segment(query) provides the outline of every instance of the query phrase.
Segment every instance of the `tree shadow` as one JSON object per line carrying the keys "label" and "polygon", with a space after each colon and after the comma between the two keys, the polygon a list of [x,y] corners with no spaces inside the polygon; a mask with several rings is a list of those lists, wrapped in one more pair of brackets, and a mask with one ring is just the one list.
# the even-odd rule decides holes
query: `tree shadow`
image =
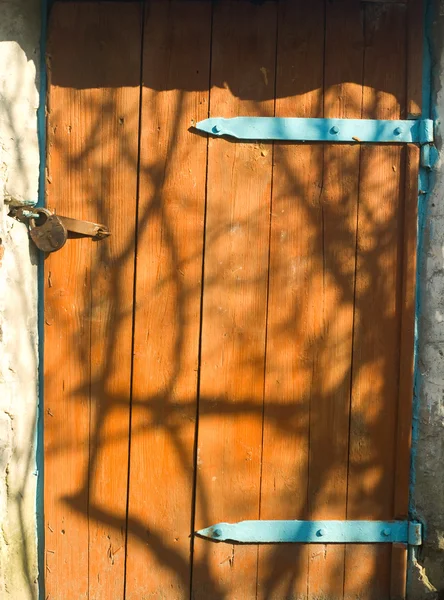
{"label": "tree shadow", "polygon": [[[61,352],[46,358],[45,460],[49,474],[67,462],[72,483],[46,481],[48,529],[77,513],[81,541],[87,568],[87,593],[105,598],[108,584],[100,580],[105,543],[107,565],[119,563],[118,597],[213,598],[358,598],[368,589],[366,598],[389,598],[391,549],[386,544],[375,550],[319,545],[235,549],[194,538],[195,529],[213,524],[217,510],[266,519],[394,518],[393,509],[399,355],[401,286],[405,148],[387,146],[388,169],[379,148],[290,144],[230,144],[197,136],[189,128],[192,115],[239,110],[241,114],[274,115],[294,105],[295,116],[403,116],[405,72],[389,78],[382,89],[371,68],[371,52],[387,38],[397,52],[404,38],[393,34],[393,19],[405,14],[403,6],[359,8],[355,48],[363,65],[368,44],[368,72],[355,81],[342,78],[339,67],[327,78],[323,64],[326,40],[323,32],[318,65],[319,89],[306,83],[314,78],[299,76],[286,51],[297,48],[299,57],[309,56],[318,39],[290,25],[298,15],[311,16],[313,32],[332,10],[321,1],[309,8],[281,1],[260,3],[187,0],[141,4],[56,4],[53,14],[50,60],[48,205],[61,213],[68,206],[80,211],[72,217],[94,218],[112,227],[113,239],[93,245],[72,240],[62,252],[46,260],[47,352]],[[63,566],[65,547],[47,532],[47,547],[61,557],[50,558],[48,582]],[[124,52],[122,42],[130,27],[142,23],[144,44],[140,63],[141,30],[135,28]],[[65,424],[75,414],[75,425]]]}

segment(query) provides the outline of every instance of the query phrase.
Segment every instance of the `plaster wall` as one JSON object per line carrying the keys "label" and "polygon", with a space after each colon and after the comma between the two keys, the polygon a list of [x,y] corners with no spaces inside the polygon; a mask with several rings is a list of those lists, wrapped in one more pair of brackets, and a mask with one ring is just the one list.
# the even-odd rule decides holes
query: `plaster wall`
{"label": "plaster wall", "polygon": [[25,600],[37,598],[36,484],[37,480],[35,453],[38,357],[37,346],[37,258],[30,247],[26,227],[8,216],[9,204],[24,201],[37,201],[39,162],[36,111],[39,102],[38,79],[40,24],[40,4],[38,0],[0,0],[0,526],[0,599]]}

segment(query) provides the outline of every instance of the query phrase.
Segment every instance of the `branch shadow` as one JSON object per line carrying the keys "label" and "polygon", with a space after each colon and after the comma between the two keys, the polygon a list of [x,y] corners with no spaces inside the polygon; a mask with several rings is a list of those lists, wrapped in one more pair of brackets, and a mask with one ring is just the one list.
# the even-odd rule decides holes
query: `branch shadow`
{"label": "branch shadow", "polygon": [[[161,580],[153,584],[156,597],[226,600],[236,593],[216,571],[216,554],[210,542],[194,547],[194,510],[197,505],[196,522],[212,525],[215,495],[197,452],[202,439],[209,440],[214,422],[222,424],[212,437],[224,446],[223,432],[246,422],[262,434],[255,464],[261,479],[253,490],[245,490],[236,473],[230,475],[234,487],[227,491],[234,512],[264,516],[268,506],[294,507],[288,519],[311,519],[335,511],[345,518],[392,518],[395,442],[387,438],[395,428],[400,320],[402,229],[399,223],[403,199],[404,149],[389,147],[392,163],[383,183],[373,174],[381,167],[379,150],[351,147],[332,153],[321,146],[268,145],[269,157],[261,145],[233,144],[230,153],[250,152],[252,179],[268,167],[273,184],[269,209],[251,205],[241,218],[219,219],[210,205],[213,168],[221,160],[229,179],[227,203],[238,201],[222,140],[208,140],[189,129],[190,116],[205,100],[210,115],[212,94],[223,94],[251,114],[268,114],[270,102],[293,97],[294,102],[314,91],[297,77],[281,96],[266,80],[253,52],[241,59],[256,72],[248,86],[239,74],[225,80],[207,66],[206,88],[187,63],[187,27],[202,28],[200,43],[210,42],[206,27],[229,6],[250,29],[233,28],[231,44],[241,32],[257,41],[261,10],[270,10],[277,20],[285,2],[215,2],[210,12],[203,1],[146,3],[144,34],[161,58],[144,47],[140,114],[138,103],[128,101],[122,114],[124,91],[140,87],[139,56],[120,51],[122,40],[112,20],[127,14],[120,4],[106,11],[97,4],[56,6],[53,18],[54,47],[63,57],[52,54],[49,126],[52,181],[48,201],[69,195],[62,178],[78,181],[76,208],[116,227],[113,247],[106,241],[89,248],[79,276],[86,282],[81,289],[63,278],[69,266],[83,259],[73,240],[67,244],[65,261],[47,260],[52,283],[46,293],[49,310],[75,359],[81,377],[59,392],[64,367],[59,358],[47,361],[45,382],[55,408],[59,402],[72,411],[88,410],[89,429],[62,436],[58,420],[46,418],[46,463],[88,455],[73,494],[51,489],[51,496],[101,531],[114,531],[125,546],[122,597],[135,598],[131,575],[150,568],[156,573],[169,573],[177,588],[160,596]],[[352,573],[345,593],[344,564],[352,564],[343,546],[333,552],[331,559],[320,567],[316,556],[327,557],[327,549],[282,546],[257,550],[254,598],[328,598],[339,579],[343,598],[358,598],[366,586],[373,586],[378,599],[389,598],[391,554],[387,546],[369,559],[365,580],[355,581]],[[162,529],[159,483],[151,473],[138,473],[142,465],[155,463],[156,441],[178,483],[166,471],[162,482],[171,496],[179,496],[186,481],[188,542],[173,543],[167,525]],[[228,358],[235,352],[237,377],[263,382],[262,402],[249,390],[230,397],[230,382],[211,388],[208,367]],[[127,463],[126,515],[108,499],[105,509],[102,492],[117,466],[106,461],[107,453],[127,444],[122,463]],[[138,179],[138,198],[126,207],[125,226],[119,227],[121,204],[112,197],[123,171]],[[365,110],[377,113],[381,104],[402,105],[397,78],[390,78],[385,89],[375,91]],[[270,480],[280,477],[282,454],[265,444],[279,438],[280,448],[301,446],[303,455],[280,479],[277,495]],[[337,86],[362,83],[333,78],[325,88],[320,116],[337,110]],[[220,317],[227,298],[237,298],[240,285],[252,311]],[[71,284],[79,325],[73,328],[73,310],[66,310],[59,297]],[[186,238],[179,229],[197,221],[201,243]],[[262,243],[261,231],[266,231],[265,251],[249,271],[254,245]],[[234,254],[239,233],[249,236],[240,258]],[[390,11],[372,8],[390,31]],[[198,156],[204,158],[200,180],[191,176]],[[234,572],[240,562],[233,548],[226,570]],[[81,143],[70,142],[80,122],[85,129]],[[292,198],[297,221],[283,214]],[[254,302],[266,295],[262,321]],[[362,93],[349,110],[362,114]],[[82,29],[87,40],[82,48],[73,32]],[[67,115],[64,93],[75,98]],[[383,498],[380,514],[375,516],[375,498]],[[386,398],[394,398],[386,413],[380,409]],[[120,369],[127,374],[125,385],[116,376]],[[141,116],[140,147],[135,141]],[[295,591],[306,577],[304,594]],[[186,55],[174,59],[171,48]],[[90,545],[88,551],[96,561],[97,551]],[[244,271],[234,277],[239,261]],[[260,342],[250,343],[260,329]],[[373,198],[381,198],[382,212]]]}

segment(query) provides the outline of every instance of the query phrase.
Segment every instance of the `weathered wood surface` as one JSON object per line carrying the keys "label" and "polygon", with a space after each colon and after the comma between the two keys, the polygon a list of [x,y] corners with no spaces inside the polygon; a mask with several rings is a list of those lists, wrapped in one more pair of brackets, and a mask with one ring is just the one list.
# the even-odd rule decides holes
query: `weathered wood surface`
{"label": "weathered wood surface", "polygon": [[191,127],[208,116],[277,116],[399,119],[420,111],[419,2],[281,2],[152,0],[143,2],[55,4],[50,25],[47,204],[61,214],[107,223],[113,236],[101,243],[76,238],[45,262],[45,481],[46,593],[51,598],[137,599],[145,597],[228,600],[277,598],[386,600],[405,597],[406,549],[381,545],[232,546],[195,538],[192,532],[217,522],[250,519],[389,519],[406,517],[408,496],[413,344],[418,148],[403,146],[240,143],[197,135]]}
{"label": "weathered wood surface", "polygon": [[128,522],[128,544],[126,598],[136,600],[145,597],[176,599],[188,597],[190,586],[190,530],[193,512],[193,458],[196,410],[204,222],[207,140],[188,131],[191,125],[206,116],[208,111],[209,47],[211,28],[211,8],[208,3],[197,1],[168,3],[158,0],[146,6],[143,55],[139,208],[138,214],[135,294],[134,359]]}
{"label": "weathered wood surface", "polygon": [[[347,510],[347,519],[393,519],[395,455],[401,315],[400,306],[402,255],[400,251],[402,242],[405,165],[405,148],[398,145],[363,146],[361,150],[360,185],[359,196],[356,291],[355,296],[352,389]],[[365,36],[363,118],[405,119],[406,103],[405,81],[406,7],[399,4],[386,5],[382,8],[371,4],[365,6]],[[352,597],[360,591],[362,599],[369,600],[390,597],[391,562],[391,547],[387,545],[347,546],[345,573],[345,597]]]}
{"label": "weathered wood surface", "polygon": [[[361,146],[328,145],[324,144],[322,186],[320,196],[322,216],[319,249],[319,262],[316,269],[320,282],[316,311],[319,317],[312,386],[313,392],[310,408],[310,453],[308,498],[310,519],[347,519],[347,505],[350,405],[356,264],[357,224],[359,192]],[[362,11],[354,0],[341,3],[326,3],[323,117],[362,118],[364,37]],[[343,594],[345,550],[344,545],[311,545],[310,550],[308,590],[308,598],[340,598]],[[336,35],[339,28],[342,32],[340,38]]]}
{"label": "weathered wood surface", "polygon": [[[321,195],[323,179],[323,145],[292,145],[275,143],[274,148],[273,191],[271,207],[271,223],[264,416],[264,427],[260,517],[264,519],[308,519],[310,511],[308,498],[310,417],[310,408],[315,392],[311,382],[318,347],[315,341],[322,326],[322,310],[317,310],[323,297],[319,266],[322,262],[322,218]],[[276,87],[276,116],[323,117],[324,2],[311,4],[288,2],[279,4]],[[306,597],[310,548],[304,545],[286,546],[264,546],[259,548],[258,597]]]}
{"label": "weathered wood surface", "polygon": [[134,262],[134,228],[136,205],[141,25],[141,9],[137,4],[108,6],[93,4],[55,5],[52,12],[49,45],[49,73],[47,206],[60,214],[107,223],[113,234],[105,243],[94,243],[88,238],[70,240],[60,252],[50,255],[45,262],[45,559],[46,597],[67,599],[123,597],[124,583],[129,432]]}
{"label": "weathered wood surface", "polygon": [[[202,326],[202,338],[196,495],[196,530],[215,522],[259,518],[266,326],[267,288],[272,167],[272,147],[259,144],[231,144],[222,139],[211,139],[208,152],[208,183]],[[260,6],[242,1],[215,3],[213,17],[210,116],[241,114],[252,116],[272,116],[274,111],[275,56],[276,44],[276,3]],[[193,594],[195,599],[253,597],[256,593],[257,567],[257,547],[208,544],[205,540],[195,539]]]}

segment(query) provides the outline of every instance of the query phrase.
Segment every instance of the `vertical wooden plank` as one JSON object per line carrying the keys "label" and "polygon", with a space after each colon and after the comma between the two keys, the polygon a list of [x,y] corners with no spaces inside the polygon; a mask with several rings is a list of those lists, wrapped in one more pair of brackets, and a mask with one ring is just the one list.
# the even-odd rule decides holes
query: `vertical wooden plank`
{"label": "vertical wooden plank", "polygon": [[145,597],[176,599],[188,598],[190,590],[190,545],[193,475],[193,453],[196,410],[206,164],[206,139],[189,131],[190,126],[208,115],[209,59],[211,24],[211,5],[197,0],[189,2],[154,0],[147,3],[144,35],[140,186],[137,257],[133,398],[132,411],[126,600],[136,600]]}
{"label": "vertical wooden plank", "polygon": [[[394,517],[398,519],[406,519],[408,515],[410,472],[410,454],[411,448],[413,384],[414,370],[413,351],[414,347],[416,266],[418,183],[418,172],[420,157],[420,151],[417,146],[409,145],[406,149],[406,170],[404,215],[402,243],[402,292],[400,302],[401,333],[400,337],[399,378],[399,392],[397,422],[396,455]],[[406,590],[407,552],[404,547],[394,547],[392,555],[392,566],[391,599],[405,598]]]}
{"label": "vertical wooden plank", "polygon": [[[271,220],[269,290],[267,334],[262,477],[260,519],[307,519],[309,512],[307,501],[310,409],[314,365],[318,348],[321,320],[315,306],[322,294],[322,210],[320,200],[323,176],[323,146],[278,143],[274,148],[273,189]],[[288,1],[279,3],[276,87],[276,116],[323,117],[324,1],[308,3]],[[298,545],[276,545],[259,547],[258,598],[306,598],[308,586],[307,576],[310,547]]]}
{"label": "vertical wooden plank", "polygon": [[113,235],[105,242],[94,244],[91,273],[91,392],[89,499],[89,595],[93,599],[123,598],[124,580],[128,467],[129,414],[130,402],[134,267],[137,179],[141,56],[142,8],[139,3],[112,3],[99,6],[100,28],[95,33],[100,42],[100,68],[98,79],[101,95],[96,124],[99,128],[97,145],[101,150],[101,187],[94,195],[94,220],[107,223]]}
{"label": "vertical wooden plank", "polygon": [[[398,393],[402,234],[403,229],[398,214],[402,214],[404,198],[404,169],[405,147],[383,145],[362,147],[358,217],[358,238],[351,418],[348,498],[347,519],[392,519],[393,513],[397,402]],[[404,119],[406,110],[405,81],[406,10],[404,5],[365,5],[365,28],[366,42],[364,70],[363,118]],[[354,598],[359,594],[363,600],[381,600],[390,598],[390,582],[391,546],[379,545],[346,546],[345,598]]]}
{"label": "vertical wooden plank", "polygon": [[[222,139],[209,139],[207,212],[204,281],[196,503],[196,530],[221,521],[232,522],[259,517],[260,474],[264,380],[264,364],[272,162],[272,146],[255,143],[232,143]],[[276,3],[268,2],[260,6],[245,0],[235,1],[223,0],[214,4],[210,108],[211,116],[231,117],[240,115],[269,116],[274,112],[275,52],[276,42]],[[233,546],[195,539],[192,597],[196,599],[217,599],[254,598],[256,594],[257,548],[253,546]]]}
{"label": "vertical wooden plank", "polygon": [[[351,381],[357,230],[357,212],[360,166],[360,145],[339,145],[325,144],[324,149],[323,185],[320,198],[322,217],[322,229],[320,238],[318,276],[322,278],[320,294],[310,309],[319,313],[319,330],[314,346],[314,362],[310,411],[310,432],[308,512],[310,519],[346,519],[347,505],[347,479]],[[362,4],[349,0],[341,3],[326,3],[324,102],[324,118],[361,118],[362,112],[364,37]],[[326,598],[343,598],[345,545],[310,545],[308,595],[309,599]]]}
{"label": "vertical wooden plank", "polygon": [[408,5],[408,21],[407,25],[408,29],[407,46],[407,110],[408,118],[418,118],[422,115],[423,61],[424,19],[424,11],[423,0],[409,0]]}
{"label": "vertical wooden plank", "polygon": [[[89,397],[91,257],[92,247],[90,239],[78,239],[74,244],[70,243],[61,251],[48,256],[45,262],[45,329],[44,378],[45,400],[44,431],[44,454],[45,589],[47,596],[88,599],[88,557],[89,547],[88,524],[88,488],[84,480],[88,478],[89,448]],[[63,78],[70,59],[69,53],[74,52],[73,27],[84,54],[94,55],[97,49],[94,41],[87,35],[86,26],[88,20],[97,25],[97,12],[91,11],[82,15],[77,7],[56,4],[52,11],[48,43],[48,65],[49,85],[48,98],[47,207],[69,215],[75,210],[77,218],[88,218],[92,216],[91,203],[81,177],[75,167],[75,157],[81,155],[87,139],[93,135],[94,112],[88,108],[100,97],[100,91],[63,87],[55,82]],[[101,174],[95,167],[100,150],[96,148],[84,158],[83,166],[92,173],[87,183],[90,189],[100,190]],[[72,121],[75,125],[72,136]]]}
{"label": "vertical wooden plank", "polygon": [[111,227],[112,238],[97,244],[88,239],[73,239],[59,252],[48,257],[45,264],[45,443],[45,469],[46,573],[46,590],[48,597],[79,598],[123,598],[129,403],[131,354],[133,264],[140,66],[140,6],[136,3],[116,3],[107,7],[82,3],[54,6],[50,28],[49,55],[48,173],[47,205],[59,213],[82,219],[103,221]]}

